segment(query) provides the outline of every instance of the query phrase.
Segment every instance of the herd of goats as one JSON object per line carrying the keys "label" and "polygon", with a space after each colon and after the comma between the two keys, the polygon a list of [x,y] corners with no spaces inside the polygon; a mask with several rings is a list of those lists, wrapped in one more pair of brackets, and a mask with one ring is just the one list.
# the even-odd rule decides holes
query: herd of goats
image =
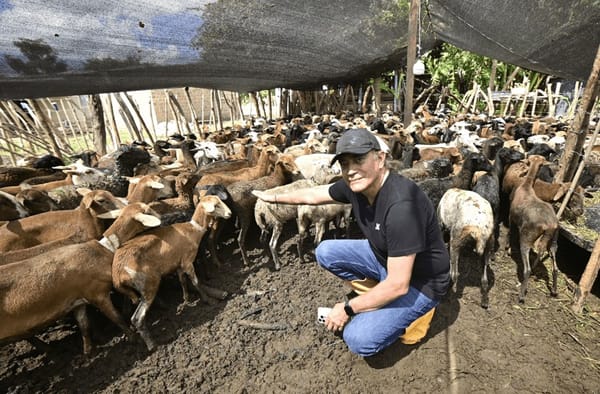
{"label": "herd of goats", "polygon": [[[258,225],[263,243],[267,244],[276,270],[281,269],[277,248],[286,223],[296,221],[298,227],[297,246],[299,258],[304,260],[303,243],[314,224],[314,244],[319,243],[333,224],[337,236],[343,227],[348,237],[353,218],[349,205],[296,206],[258,201],[252,190],[279,193],[332,182],[342,175],[338,165],[330,166],[337,139],[349,128],[366,128],[375,133],[388,156],[389,169],[413,180],[423,189],[437,209],[439,222],[449,244],[452,283],[457,283],[459,259],[469,256],[478,258],[483,266],[481,306],[489,306],[487,267],[498,246],[499,229],[503,222],[519,243],[510,253],[524,264],[518,301],[524,301],[532,265],[548,256],[552,262],[551,295],[557,295],[557,273],[556,254],[559,225],[555,210],[570,189],[573,193],[566,208],[570,219],[582,215],[587,191],[600,185],[600,174],[589,169],[576,186],[552,181],[569,126],[554,119],[496,118],[428,112],[427,108],[418,108],[410,125],[403,125],[393,112],[379,116],[348,113],[298,117],[268,122],[261,119],[203,135],[173,135],[152,145],[138,140],[102,157],[88,150],[72,158],[69,164],[52,155],[29,158],[19,165],[0,168],[0,344],[26,339],[37,347],[48,346],[35,335],[72,312],[83,336],[83,350],[87,355],[92,349],[85,304],[92,304],[132,338],[138,333],[150,351],[157,347],[144,320],[158,292],[161,278],[176,272],[183,289],[183,305],[190,303],[189,281],[204,300],[227,298],[227,292],[206,285],[195,271],[221,265],[219,249],[226,238],[235,237],[245,266],[252,265],[244,246],[249,229]],[[136,306],[128,324],[110,300],[113,291],[123,294]]]}

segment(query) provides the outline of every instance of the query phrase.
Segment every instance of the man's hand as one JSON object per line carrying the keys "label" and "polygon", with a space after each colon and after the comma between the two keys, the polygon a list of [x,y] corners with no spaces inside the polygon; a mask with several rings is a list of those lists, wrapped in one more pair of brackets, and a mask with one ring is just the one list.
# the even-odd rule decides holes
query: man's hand
{"label": "man's hand", "polygon": [[348,316],[344,310],[344,303],[336,303],[332,309],[325,322],[326,328],[331,331],[341,331],[345,325],[349,320]]}
{"label": "man's hand", "polygon": [[274,196],[269,194],[264,192],[265,191],[259,191],[255,190],[251,192],[253,195],[262,200],[268,202],[272,202],[273,197]]}

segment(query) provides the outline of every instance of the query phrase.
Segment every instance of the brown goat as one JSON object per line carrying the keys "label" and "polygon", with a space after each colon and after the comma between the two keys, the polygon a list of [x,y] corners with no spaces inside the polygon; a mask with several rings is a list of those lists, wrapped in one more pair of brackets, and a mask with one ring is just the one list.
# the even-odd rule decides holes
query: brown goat
{"label": "brown goat", "polygon": [[280,152],[278,148],[272,145],[270,145],[263,148],[262,149],[257,165],[252,167],[244,168],[227,173],[213,173],[204,175],[198,183],[198,186],[213,185],[220,184],[225,186],[241,180],[246,180],[255,179],[267,175],[270,169],[277,159]]}
{"label": "brown goat", "polygon": [[220,299],[226,298],[227,293],[199,283],[193,265],[200,243],[206,232],[216,218],[228,218],[231,214],[230,210],[217,196],[203,196],[198,203],[191,220],[185,223],[177,223],[151,230],[124,244],[115,254],[113,265],[113,284],[116,289],[131,298],[134,303],[139,302],[131,320],[144,340],[149,350],[155,349],[155,344],[145,324],[145,317],[157,294],[162,277],[170,273],[177,271],[183,292],[184,305],[189,303],[189,296],[184,274],[188,276],[199,293],[203,301],[208,301],[207,294]]}
{"label": "brown goat", "polygon": [[129,203],[140,202],[149,203],[156,200],[160,190],[164,188],[164,186],[161,182],[161,177],[157,175],[145,175],[139,178],[129,178],[130,188],[126,198]]}
{"label": "brown goat", "polygon": [[[237,216],[240,229],[238,236],[238,242],[243,260],[247,267],[249,264],[245,248],[245,240],[248,229],[254,218],[254,211],[257,197],[251,193],[254,189],[260,191],[270,189],[291,182],[295,176],[301,172],[296,163],[293,155],[285,154],[281,154],[275,168],[272,174],[257,179],[237,182],[226,187],[232,198],[232,209]],[[280,270],[279,262],[275,260],[275,269]]]}
{"label": "brown goat", "polygon": [[[531,271],[531,267],[536,265],[544,252],[548,252],[552,260],[553,266],[551,296],[557,296],[557,274],[558,270],[556,260],[557,243],[559,224],[552,207],[549,203],[543,201],[537,197],[533,189],[533,184],[539,170],[545,159],[541,156],[533,155],[527,159],[530,166],[524,182],[515,190],[511,201],[509,215],[509,225],[512,236],[516,230],[518,235],[521,258],[523,262],[523,278],[520,288],[519,301],[523,303],[527,290],[527,284]],[[532,264],[530,264],[530,251],[534,252],[535,256]]]}
{"label": "brown goat", "polygon": [[123,203],[109,192],[102,190],[95,190],[83,189],[77,189],[83,196],[79,207],[73,210],[50,211],[12,221],[0,227],[0,251],[8,251],[26,248],[48,242],[71,237],[74,242],[83,242],[100,237],[105,228],[104,222],[96,215],[122,207]]}
{"label": "brown goat", "polygon": [[14,263],[0,266],[0,297],[3,301],[0,305],[0,344],[28,337],[73,311],[82,333],[84,354],[90,353],[91,343],[89,332],[89,324],[85,310],[85,304],[89,303],[94,305],[111,320],[127,333],[131,332],[111,302],[110,294],[112,289],[112,263],[115,249],[123,242],[131,238],[148,227],[158,226],[160,222],[145,204],[133,204],[124,208],[120,215],[104,234],[104,238],[100,241],[94,240],[57,249],[39,256]]}

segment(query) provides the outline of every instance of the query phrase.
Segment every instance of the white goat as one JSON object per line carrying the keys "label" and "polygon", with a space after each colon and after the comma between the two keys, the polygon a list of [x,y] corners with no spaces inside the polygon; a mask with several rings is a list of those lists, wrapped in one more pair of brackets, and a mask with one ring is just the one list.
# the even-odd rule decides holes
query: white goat
{"label": "white goat", "polygon": [[481,291],[482,295],[481,306],[487,308],[489,304],[487,270],[489,260],[494,244],[494,217],[490,203],[475,192],[451,187],[442,197],[438,206],[438,216],[443,230],[450,235],[449,249],[451,261],[451,278],[455,287],[457,283],[458,271],[458,264],[461,256],[464,256],[464,248],[474,244],[473,250],[483,260],[483,274],[481,280]]}

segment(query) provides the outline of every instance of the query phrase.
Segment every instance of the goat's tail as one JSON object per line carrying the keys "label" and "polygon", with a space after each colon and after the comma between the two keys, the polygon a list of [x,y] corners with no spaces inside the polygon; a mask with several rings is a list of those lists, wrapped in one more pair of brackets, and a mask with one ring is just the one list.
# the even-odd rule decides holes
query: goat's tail
{"label": "goat's tail", "polygon": [[466,225],[468,226],[463,227],[460,234],[460,240],[459,244],[461,248],[462,247],[474,243],[474,252],[481,257],[484,253],[488,239],[483,233],[479,227],[471,225]]}

